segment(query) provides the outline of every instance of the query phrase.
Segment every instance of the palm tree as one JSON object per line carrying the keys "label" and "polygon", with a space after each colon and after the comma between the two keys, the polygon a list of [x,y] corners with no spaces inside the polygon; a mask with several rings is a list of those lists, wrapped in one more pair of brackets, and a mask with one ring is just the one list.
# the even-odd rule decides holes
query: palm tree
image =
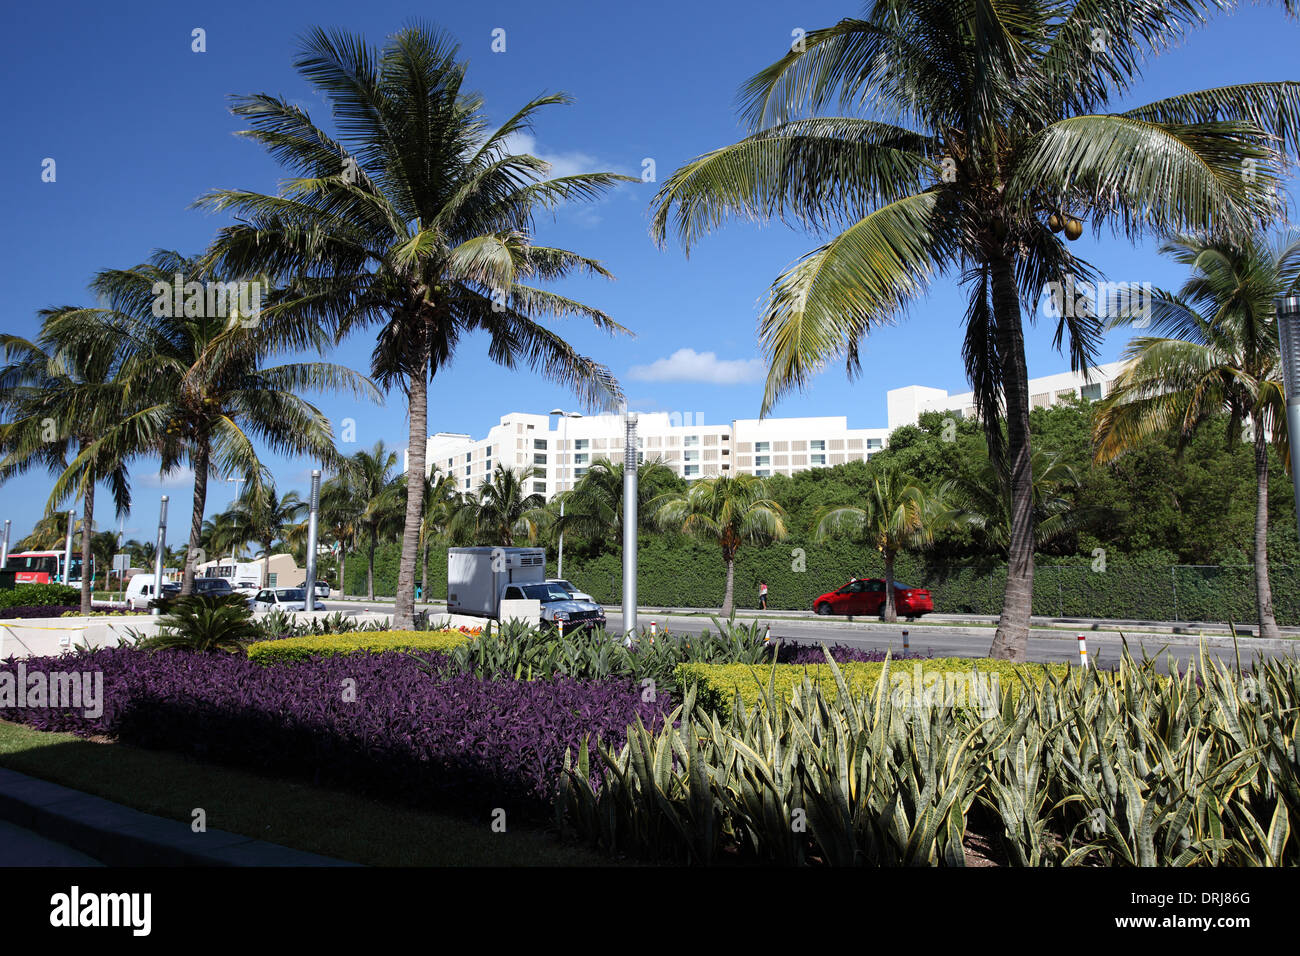
{"label": "palm tree", "polygon": [[1293,294],[1300,286],[1300,237],[1292,232],[1271,243],[1263,236],[1232,244],[1182,237],[1162,245],[1162,251],[1193,272],[1178,294],[1157,290],[1146,314],[1130,309],[1112,316],[1112,326],[1151,325],[1152,333],[1135,338],[1124,352],[1127,363],[1099,407],[1094,426],[1098,461],[1110,461],[1153,435],[1174,433],[1183,444],[1210,418],[1228,412],[1228,447],[1247,437],[1253,446],[1257,486],[1254,538],[1254,572],[1260,637],[1280,638],[1271,593],[1267,545],[1269,479],[1268,442],[1272,442],[1286,464],[1290,453],[1274,298]]}
{"label": "palm tree", "polygon": [[429,379],[451,362],[463,337],[474,332],[487,333],[489,358],[510,370],[521,364],[576,391],[585,404],[608,406],[622,397],[613,375],[536,320],[541,316],[577,316],[610,333],[627,332],[602,311],[532,284],[579,274],[611,277],[598,261],[567,250],[533,243],[534,214],[572,200],[593,199],[623,177],[598,172],[547,179],[548,164],[534,156],[509,152],[510,137],[529,129],[541,108],[570,101],[560,93],[537,97],[493,130],[480,96],[463,89],[466,70],[457,46],[439,31],[414,25],[393,36],[381,51],[357,35],[314,29],[303,38],[295,67],[331,101],[341,129],[337,138],[325,132],[300,108],[268,94],[238,97],[233,111],[252,126],[244,134],[260,143],[296,176],[281,195],[219,189],[199,201],[208,208],[233,211],[241,222],[222,230],[216,246],[229,271],[274,273],[300,294],[291,309],[343,334],[360,325],[380,326],[370,368],[382,386],[400,386],[409,404],[409,469],[394,627],[411,627],[425,477]]}
{"label": "palm tree", "polygon": [[403,504],[406,498],[406,476],[395,474],[399,456],[379,440],[370,451],[358,451],[346,460],[338,476],[340,487],[337,496],[350,496],[357,536],[365,540],[367,551],[367,597],[374,600],[374,557],[379,541],[394,536],[402,526]]}
{"label": "palm tree", "polygon": [[113,424],[128,411],[128,391],[111,356],[67,351],[55,331],[58,324],[50,320],[63,310],[43,310],[45,319],[39,339],[34,342],[10,335],[0,335],[0,346],[8,363],[0,371],[0,410],[11,420],[0,427],[0,482],[40,464],[57,478],[45,509],[53,513],[68,497],[81,497],[81,557],[82,563],[80,611],[90,613],[93,584],[91,575],[96,484],[103,482],[109,485],[119,517],[130,511],[131,493],[127,465],[138,449],[106,449],[92,455],[84,454],[99,432]]}
{"label": "palm tree", "polygon": [[353,486],[347,479],[347,475],[341,472],[325,480],[321,486],[320,511],[319,520],[327,538],[333,541],[338,558],[338,583],[340,595],[344,594],[347,552],[358,545],[360,528],[361,504]]}
{"label": "palm tree", "polygon": [[273,484],[250,482],[224,516],[234,528],[232,538],[258,542],[262,546],[262,564],[261,587],[267,587],[269,583],[269,563],[274,543],[284,538],[291,526],[302,519],[309,506],[292,490],[280,498]]}
{"label": "palm tree", "polygon": [[78,458],[148,448],[160,456],[163,474],[187,460],[194,473],[193,503],[181,595],[189,595],[201,539],[209,475],[240,473],[253,481],[261,467],[252,439],[257,437],[273,451],[306,455],[326,463],[336,459],[330,422],[318,408],[298,395],[299,390],[344,391],[378,400],[379,392],[368,379],[345,367],[325,362],[293,362],[272,366],[263,364],[269,355],[287,350],[324,349],[330,341],[311,320],[279,308],[275,291],[269,288],[264,297],[272,304],[255,316],[241,316],[230,301],[178,310],[166,305],[176,289],[220,281],[221,275],[173,251],[158,251],[147,262],[125,270],[107,270],[96,275],[91,287],[107,304],[106,308],[62,310],[48,320],[66,348],[79,354],[112,356],[139,403],[123,421],[104,430]]}
{"label": "palm tree", "polygon": [[[781,219],[827,239],[773,282],[762,310],[758,334],[770,363],[763,412],[792,388],[804,388],[829,359],[844,357],[851,376],[860,371],[864,339],[875,328],[890,324],[941,275],[957,273],[969,291],[963,354],[991,451],[1009,474],[1012,508],[1007,585],[992,655],[1023,660],[1027,643],[1034,567],[1030,413],[1021,304],[1096,275],[1056,234],[1076,239],[1090,220],[1098,236],[1107,225],[1133,239],[1182,231],[1244,236],[1280,211],[1279,172],[1300,135],[1300,83],[1260,83],[1182,94],[1121,112],[1110,112],[1110,102],[1129,96],[1149,52],[1162,50],[1221,6],[1214,0],[1031,0],[960,3],[937,0],[873,0],[861,17],[809,32],[794,49],[750,80],[742,92],[752,135],[689,162],[670,177],[657,194],[651,235],[663,245],[671,223],[686,250],[731,215],[748,220]],[[1075,371],[1094,365],[1101,329],[1097,316],[1063,309],[1055,330],[1057,345],[1067,344]]]}
{"label": "palm tree", "polygon": [[540,469],[530,467],[522,470],[511,469],[498,464],[490,477],[485,478],[477,490],[477,500],[456,510],[451,522],[452,533],[463,539],[471,539],[482,545],[515,546],[515,535],[524,534],[531,543],[535,542],[546,521],[545,495],[526,492],[526,481],[543,476]]}
{"label": "palm tree", "polygon": [[694,482],[684,493],[667,493],[652,500],[649,507],[656,524],[660,529],[677,531],[720,546],[726,569],[726,589],[721,614],[725,617],[731,614],[734,602],[734,567],[737,551],[745,543],[764,544],[785,538],[787,533],[782,506],[768,497],[766,481],[753,475],[739,474],[732,477],[721,476],[704,478]]}
{"label": "palm tree", "polygon": [[[985,549],[1005,556],[1010,548],[1013,507],[1012,496],[1006,473],[987,457],[975,473],[961,475],[945,484],[940,495],[952,506],[951,523],[971,528],[979,542]],[[1075,469],[1059,454],[1035,447],[1031,457],[1034,546],[1038,549],[1081,528],[1089,515],[1077,506],[1072,494],[1080,488],[1080,481]]]}
{"label": "palm tree", "polygon": [[[565,503],[565,515],[554,522],[556,530],[565,534],[575,534],[590,541],[611,543],[616,546],[622,541],[624,463],[601,457],[593,462],[586,473],[571,490],[562,493]],[[650,527],[652,523],[649,503],[660,495],[681,490],[682,482],[661,457],[642,462],[637,468],[638,516],[643,527]]]}
{"label": "palm tree", "polygon": [[896,557],[901,550],[927,547],[933,540],[934,532],[949,522],[948,512],[941,498],[930,494],[913,479],[892,469],[882,469],[872,479],[867,489],[863,506],[831,506],[821,510],[815,521],[815,536],[818,543],[834,536],[842,536],[880,551],[884,559],[885,603],[882,609],[882,619],[892,623],[897,620],[894,586]]}
{"label": "palm tree", "polygon": [[152,568],[157,549],[155,542],[142,542],[134,538],[124,543],[123,548],[130,556],[133,567]]}

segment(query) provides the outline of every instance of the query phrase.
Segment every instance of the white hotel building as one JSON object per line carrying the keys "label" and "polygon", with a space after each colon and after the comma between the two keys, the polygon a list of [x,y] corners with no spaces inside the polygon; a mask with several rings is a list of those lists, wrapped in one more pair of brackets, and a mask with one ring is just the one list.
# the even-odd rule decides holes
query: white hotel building
{"label": "white hotel building", "polygon": [[[849,428],[846,416],[733,420],[729,425],[706,425],[698,413],[638,413],[638,459],[659,459],[685,479],[746,473],[764,477],[865,460],[885,446],[893,429],[916,423],[924,411],[950,412],[957,418],[974,417],[973,393],[950,394],[939,388],[908,386],[887,392],[888,427]],[[624,423],[620,415],[567,417],[511,412],[478,440],[467,434],[440,432],[427,439],[426,468],[454,476],[462,491],[476,490],[497,465],[519,470],[535,468],[541,473],[529,482],[528,491],[550,496],[573,487],[596,459],[623,460]],[[1031,406],[1041,407],[1079,396],[1095,400],[1105,396],[1123,363],[1113,363],[1092,368],[1089,380],[1070,372],[1030,380]]]}

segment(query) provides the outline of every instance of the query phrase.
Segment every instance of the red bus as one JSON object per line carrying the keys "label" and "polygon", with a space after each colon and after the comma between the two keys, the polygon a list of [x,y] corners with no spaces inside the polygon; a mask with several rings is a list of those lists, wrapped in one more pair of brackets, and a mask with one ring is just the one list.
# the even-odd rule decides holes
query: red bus
{"label": "red bus", "polygon": [[[71,560],[71,569],[68,575],[63,575],[64,551],[35,551],[13,552],[8,555],[5,565],[6,569],[15,571],[15,584],[30,583],[65,583],[77,587],[81,582],[82,561],[80,553],[73,553]],[[92,576],[95,570],[92,557]]]}

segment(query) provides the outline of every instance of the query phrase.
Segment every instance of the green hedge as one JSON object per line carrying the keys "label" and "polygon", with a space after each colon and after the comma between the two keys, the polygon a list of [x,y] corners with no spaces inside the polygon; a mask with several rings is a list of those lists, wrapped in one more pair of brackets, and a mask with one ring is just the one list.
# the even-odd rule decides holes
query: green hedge
{"label": "green hedge", "polygon": [[[699,705],[721,715],[729,715],[737,692],[748,709],[760,703],[775,670],[775,689],[788,699],[806,675],[829,701],[838,697],[838,687],[830,666],[793,664],[765,665],[682,663],[674,670],[677,683],[684,688],[694,684]],[[1070,667],[1066,664],[1019,664],[986,658],[935,658],[923,660],[890,662],[889,686],[900,703],[910,699],[913,692],[941,703],[946,686],[958,688],[965,682],[967,698],[972,706],[978,705],[970,679],[973,674],[990,681],[995,678],[1000,692],[1015,697],[1022,686],[1021,678],[1040,684],[1046,671],[1064,678]],[[882,662],[851,662],[837,665],[851,692],[856,696],[869,693],[879,680],[886,664]]]}
{"label": "green hedge", "polygon": [[344,633],[336,635],[317,635],[256,642],[250,645],[248,651],[249,660],[262,664],[275,664],[301,662],[316,656],[343,655],[362,652],[375,653],[397,650],[431,651],[448,654],[473,638],[459,629],[427,632],[401,631]]}
{"label": "green hedge", "polygon": [[[1037,615],[1248,623],[1256,619],[1252,568],[1175,566],[1173,555],[1156,552],[1142,555],[1107,554],[1103,571],[1092,555],[1037,559],[1033,612]],[[883,576],[883,558],[844,541],[815,542],[795,536],[776,546],[742,548],[736,561],[735,592],[737,608],[756,608],[759,580],[769,583],[769,608],[808,610],[816,596],[839,587],[852,577]],[[681,537],[646,535],[639,545],[638,599],[641,605],[719,609],[725,590],[725,569],[718,549]],[[903,583],[929,588],[939,612],[995,615],[1001,612],[1006,573],[1004,562],[987,559],[954,564],[927,561],[923,556],[900,555],[894,576]],[[603,604],[621,603],[622,561],[619,551],[592,556],[567,552],[564,575]],[[1274,566],[1270,572],[1275,611],[1280,624],[1300,625],[1300,567]],[[391,542],[376,552],[376,595],[395,594],[400,546]],[[430,550],[428,598],[446,598],[446,548]],[[365,593],[365,556],[349,555],[347,573],[349,594]],[[548,576],[555,576],[554,552],[548,549]]]}
{"label": "green hedge", "polygon": [[59,584],[43,583],[16,584],[14,588],[0,590],[0,608],[27,606],[63,606],[80,603],[80,589]]}

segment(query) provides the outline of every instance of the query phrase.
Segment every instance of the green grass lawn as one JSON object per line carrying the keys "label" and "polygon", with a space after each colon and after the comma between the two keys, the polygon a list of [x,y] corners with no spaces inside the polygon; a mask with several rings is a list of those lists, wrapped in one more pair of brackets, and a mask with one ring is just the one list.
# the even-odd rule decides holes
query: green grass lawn
{"label": "green grass lawn", "polygon": [[353,794],[199,762],[184,756],[119,744],[90,742],[70,734],[43,732],[0,719],[0,766],[93,794],[160,816],[190,822],[194,808],[204,808],[208,826],[303,850],[369,865],[388,866],[607,866],[610,861],[537,830],[509,827],[505,833],[492,833],[487,818],[480,822],[384,803]]}

